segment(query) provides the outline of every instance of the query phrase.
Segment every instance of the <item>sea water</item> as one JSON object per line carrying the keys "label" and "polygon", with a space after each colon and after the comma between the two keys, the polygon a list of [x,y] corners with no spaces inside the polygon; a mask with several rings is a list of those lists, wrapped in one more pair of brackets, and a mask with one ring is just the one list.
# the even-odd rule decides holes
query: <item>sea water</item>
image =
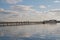
{"label": "sea water", "polygon": [[60,40],[60,24],[58,23],[56,24],[39,24],[31,25],[27,25],[15,26],[0,26],[0,40]]}

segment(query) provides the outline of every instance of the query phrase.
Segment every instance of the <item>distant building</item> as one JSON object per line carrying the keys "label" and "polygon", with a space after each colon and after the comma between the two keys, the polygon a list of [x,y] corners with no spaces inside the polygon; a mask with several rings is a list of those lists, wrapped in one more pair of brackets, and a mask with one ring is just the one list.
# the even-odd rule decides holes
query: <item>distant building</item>
{"label": "distant building", "polygon": [[55,20],[50,20],[46,21],[43,21],[43,24],[49,23],[52,24],[50,23],[55,24],[58,22]]}

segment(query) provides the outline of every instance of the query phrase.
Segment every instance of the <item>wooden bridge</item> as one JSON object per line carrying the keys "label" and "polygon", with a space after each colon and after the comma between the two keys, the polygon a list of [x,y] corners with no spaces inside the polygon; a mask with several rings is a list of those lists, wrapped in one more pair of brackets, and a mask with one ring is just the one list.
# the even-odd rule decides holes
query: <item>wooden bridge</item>
{"label": "wooden bridge", "polygon": [[42,22],[0,22],[0,26],[14,26],[23,25],[27,25],[38,24],[42,24]]}
{"label": "wooden bridge", "polygon": [[42,21],[38,22],[40,21],[36,22],[31,22],[27,21],[23,22],[0,22],[0,26],[14,26],[23,25],[27,25],[38,24],[53,24],[60,23],[60,21],[53,20],[50,20],[46,21]]}

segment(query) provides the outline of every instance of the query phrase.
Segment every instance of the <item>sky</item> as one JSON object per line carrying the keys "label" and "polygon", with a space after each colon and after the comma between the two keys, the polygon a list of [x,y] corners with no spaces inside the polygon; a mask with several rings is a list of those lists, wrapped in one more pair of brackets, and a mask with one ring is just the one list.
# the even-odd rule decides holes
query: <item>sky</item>
{"label": "sky", "polygon": [[0,21],[37,21],[48,20],[53,19],[60,20],[60,0],[0,0]]}

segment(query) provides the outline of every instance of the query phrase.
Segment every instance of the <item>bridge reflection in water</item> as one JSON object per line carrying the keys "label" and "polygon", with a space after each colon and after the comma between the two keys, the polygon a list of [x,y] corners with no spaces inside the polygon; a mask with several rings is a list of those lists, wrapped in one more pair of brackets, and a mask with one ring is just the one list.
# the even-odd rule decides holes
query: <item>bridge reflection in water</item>
{"label": "bridge reflection in water", "polygon": [[14,26],[23,25],[27,25],[38,24],[53,24],[60,23],[60,21],[52,20],[48,20],[46,21],[34,22],[27,21],[23,22],[0,22],[0,26]]}

